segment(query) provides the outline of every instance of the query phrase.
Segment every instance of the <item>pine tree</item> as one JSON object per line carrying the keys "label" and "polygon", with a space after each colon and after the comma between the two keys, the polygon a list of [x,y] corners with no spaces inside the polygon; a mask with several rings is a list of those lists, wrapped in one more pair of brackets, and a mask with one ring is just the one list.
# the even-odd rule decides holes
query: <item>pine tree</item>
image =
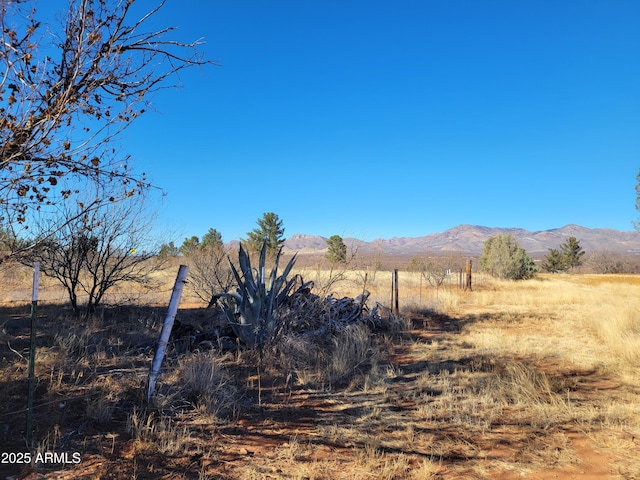
{"label": "pine tree", "polygon": [[565,260],[566,267],[570,269],[578,267],[583,264],[582,258],[585,254],[585,253],[581,246],[579,241],[574,237],[569,237],[564,244],[560,245],[560,249],[563,256]]}
{"label": "pine tree", "polygon": [[178,256],[180,252],[179,251],[178,246],[177,248],[172,240],[167,244],[163,244],[160,248],[158,255],[161,258],[166,258]]}
{"label": "pine tree", "polygon": [[284,242],[284,233],[283,222],[279,219],[278,215],[272,212],[263,213],[263,217],[257,220],[258,227],[247,233],[247,239],[242,241],[246,248],[255,252],[260,252],[263,242],[267,241],[267,254],[274,257]]}
{"label": "pine tree", "polygon": [[327,257],[330,263],[344,263],[346,259],[347,248],[342,238],[338,235],[332,235],[327,241],[328,248]]}
{"label": "pine tree", "polygon": [[185,238],[182,244],[179,248],[179,252],[184,256],[187,256],[195,251],[200,245],[200,241],[197,236],[193,236],[189,238]]}
{"label": "pine tree", "polygon": [[557,273],[563,271],[567,269],[566,260],[565,256],[557,249],[549,248],[549,254],[545,256],[545,260],[541,267],[546,271],[552,273]]}
{"label": "pine tree", "polygon": [[222,234],[215,229],[211,227],[207,232],[202,238],[201,245],[204,248],[208,246],[218,246],[223,244],[222,238]]}

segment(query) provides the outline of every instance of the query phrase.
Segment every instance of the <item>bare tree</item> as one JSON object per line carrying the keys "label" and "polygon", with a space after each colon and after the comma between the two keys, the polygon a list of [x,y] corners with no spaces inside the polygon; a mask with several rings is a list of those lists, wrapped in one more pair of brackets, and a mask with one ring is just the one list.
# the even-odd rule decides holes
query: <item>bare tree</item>
{"label": "bare tree", "polygon": [[628,272],[631,270],[628,264],[622,255],[618,253],[604,250],[590,252],[587,256],[587,267],[593,272],[601,274],[612,274]]}
{"label": "bare tree", "polygon": [[[350,272],[356,272],[361,273],[361,268],[357,263],[358,257],[358,245],[352,245],[345,254],[345,258],[341,263],[329,262],[329,269],[326,275],[318,271],[315,279],[313,283],[322,298],[334,292],[333,291],[334,287],[341,283],[349,281],[353,281],[350,277]],[[363,283],[367,284],[364,276],[362,276]]]}
{"label": "bare tree", "polygon": [[[119,134],[149,108],[151,94],[161,88],[170,86],[177,73],[188,67],[206,64],[197,51],[201,42],[182,43],[172,38],[175,27],[147,30],[147,26],[166,2],[161,1],[145,14],[134,18],[133,6],[141,4],[134,0],[69,0],[63,23],[55,24],[37,10],[35,0],[16,0],[0,2],[0,225],[28,227],[30,213],[46,206],[67,203],[79,195],[77,179],[89,179],[96,184],[117,183],[123,187],[118,194],[81,204],[79,216],[106,201],[115,201],[132,195],[148,186],[145,174],[137,175],[130,169],[129,158],[114,146]],[[62,224],[51,223],[52,233],[62,228]]]}
{"label": "bare tree", "polygon": [[218,232],[210,228],[208,234],[204,236],[202,242],[191,242],[196,245],[187,251],[186,258],[190,268],[190,276],[188,285],[198,298],[207,304],[207,308],[212,307],[221,295],[229,291],[234,284],[234,277],[228,261],[229,251],[222,242],[222,237],[211,234]]}
{"label": "bare tree", "polygon": [[[98,306],[102,304],[106,293],[115,286],[127,282],[150,286],[151,274],[162,267],[162,263],[151,258],[155,252],[144,250],[153,249],[149,235],[151,223],[154,217],[145,210],[145,196],[136,194],[122,201],[102,204],[97,208],[78,216],[81,207],[70,204],[64,206],[62,218],[70,219],[64,223],[64,227],[42,242],[33,242],[39,246],[27,257],[29,261],[36,260],[41,263],[41,269],[44,274],[59,281],[67,291],[71,305],[76,315],[80,316],[82,309],[80,303],[81,297],[86,297],[84,312],[85,317],[93,314]],[[43,230],[48,233],[51,229],[45,224]]]}
{"label": "bare tree", "polygon": [[458,264],[452,256],[425,256],[423,257],[417,257],[412,259],[408,266],[408,270],[420,272],[423,277],[431,286],[436,288],[436,297],[439,293],[439,289],[447,278],[451,273],[453,269],[459,268]]}

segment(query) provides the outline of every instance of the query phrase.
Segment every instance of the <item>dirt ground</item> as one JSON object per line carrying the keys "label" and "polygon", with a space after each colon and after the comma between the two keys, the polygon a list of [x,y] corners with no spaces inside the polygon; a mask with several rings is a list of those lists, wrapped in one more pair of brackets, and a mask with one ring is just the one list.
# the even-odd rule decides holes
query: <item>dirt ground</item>
{"label": "dirt ground", "polygon": [[[169,478],[229,479],[244,478],[284,479],[293,478],[411,478],[572,479],[606,479],[637,478],[639,470],[630,466],[638,456],[638,438],[620,428],[595,432],[574,422],[548,428],[510,419],[508,406],[501,411],[504,418],[492,420],[483,430],[465,428],[463,422],[416,422],[421,398],[435,402],[443,393],[420,382],[422,372],[453,376],[461,372],[488,372],[490,361],[472,351],[462,335],[464,324],[482,315],[414,317],[414,328],[394,344],[381,363],[393,374],[385,376],[383,389],[356,382],[339,390],[315,389],[290,383],[286,377],[265,375],[261,380],[260,405],[253,371],[238,367],[235,373],[248,379],[242,407],[232,418],[207,422],[188,411],[174,418],[189,441],[180,440],[181,448],[154,450],[126,430],[127,412],[141,401],[141,386],[151,358],[151,350],[140,350],[92,370],[94,390],[98,378],[132,385],[107,422],[86,421],[87,402],[97,391],[86,391],[80,378],[72,390],[50,388],[44,380],[36,387],[36,417],[39,452],[67,452],[66,464],[57,463],[21,466],[14,454],[38,453],[25,448],[24,430],[26,382],[14,380],[15,359],[28,343],[28,323],[25,308],[2,309],[3,328],[9,339],[0,346],[4,374],[1,385],[3,404],[0,410],[0,478],[22,479]],[[592,398],[615,393],[623,387],[615,378],[592,371],[576,371],[550,361],[537,365],[550,378],[556,379],[576,397]],[[437,355],[426,359],[419,346],[440,345]],[[153,338],[138,338],[139,345],[151,345]],[[396,435],[407,427],[409,434]],[[109,390],[101,390],[97,395],[107,395]],[[60,384],[70,386],[69,378]]]}

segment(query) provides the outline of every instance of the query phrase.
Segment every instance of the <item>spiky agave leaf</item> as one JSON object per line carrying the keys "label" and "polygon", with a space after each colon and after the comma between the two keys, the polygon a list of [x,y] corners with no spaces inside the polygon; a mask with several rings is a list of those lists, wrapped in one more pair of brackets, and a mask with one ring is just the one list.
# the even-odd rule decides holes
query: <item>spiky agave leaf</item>
{"label": "spiky agave leaf", "polygon": [[280,330],[280,318],[278,314],[278,309],[292,288],[295,280],[287,281],[287,277],[291,271],[296,259],[295,255],[288,263],[282,274],[278,276],[278,268],[281,255],[281,249],[276,254],[273,268],[270,272],[268,286],[266,282],[266,260],[267,244],[265,240],[261,250],[257,270],[252,268],[249,256],[241,244],[239,252],[239,259],[240,273],[230,260],[231,270],[238,285],[237,292],[224,294],[225,298],[232,299],[235,304],[235,311],[232,312],[228,305],[224,307],[225,315],[235,333],[245,344],[262,346]]}
{"label": "spiky agave leaf", "polygon": [[278,277],[273,281],[272,291],[274,292],[274,297],[275,305],[279,306],[284,300],[288,294],[295,281],[295,278],[288,282],[287,278],[296,261],[296,254],[290,260],[285,268],[284,272]]}
{"label": "spiky agave leaf", "polygon": [[258,279],[258,285],[264,285],[266,280],[265,275],[266,256],[267,248],[267,243],[266,238],[263,242],[259,258],[257,275]]}
{"label": "spiky agave leaf", "polygon": [[[240,244],[239,257],[239,262],[241,270],[243,275],[245,287],[249,290],[252,295],[253,295],[257,292],[260,282],[258,278],[254,279],[253,274],[254,270],[251,265],[250,258],[247,252],[243,248]],[[258,274],[255,275],[258,277]]]}
{"label": "spiky agave leaf", "polygon": [[231,270],[233,274],[236,283],[239,287],[242,283],[242,279],[230,258],[228,257],[227,256],[230,266]]}
{"label": "spiky agave leaf", "polygon": [[276,305],[281,305],[289,294],[296,281],[295,277],[285,282],[287,283],[284,287],[277,295],[276,301]]}

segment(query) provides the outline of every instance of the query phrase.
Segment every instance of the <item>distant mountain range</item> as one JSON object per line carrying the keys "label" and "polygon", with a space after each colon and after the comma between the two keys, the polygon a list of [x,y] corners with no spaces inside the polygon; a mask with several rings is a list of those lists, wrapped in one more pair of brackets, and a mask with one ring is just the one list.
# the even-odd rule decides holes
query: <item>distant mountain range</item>
{"label": "distant mountain range", "polygon": [[[442,232],[413,238],[378,239],[368,242],[352,238],[343,239],[348,248],[357,248],[358,254],[409,255],[418,255],[428,253],[453,253],[475,255],[481,254],[484,242],[489,238],[502,234],[512,234],[531,256],[546,254],[549,248],[557,248],[571,236],[576,237],[585,251],[605,251],[640,255],[640,232],[625,232],[612,229],[593,229],[571,224],[561,228],[534,232],[517,228],[493,228],[481,226],[460,225]],[[301,234],[294,234],[284,242],[284,252],[303,254],[324,254],[327,249],[326,237]]]}

